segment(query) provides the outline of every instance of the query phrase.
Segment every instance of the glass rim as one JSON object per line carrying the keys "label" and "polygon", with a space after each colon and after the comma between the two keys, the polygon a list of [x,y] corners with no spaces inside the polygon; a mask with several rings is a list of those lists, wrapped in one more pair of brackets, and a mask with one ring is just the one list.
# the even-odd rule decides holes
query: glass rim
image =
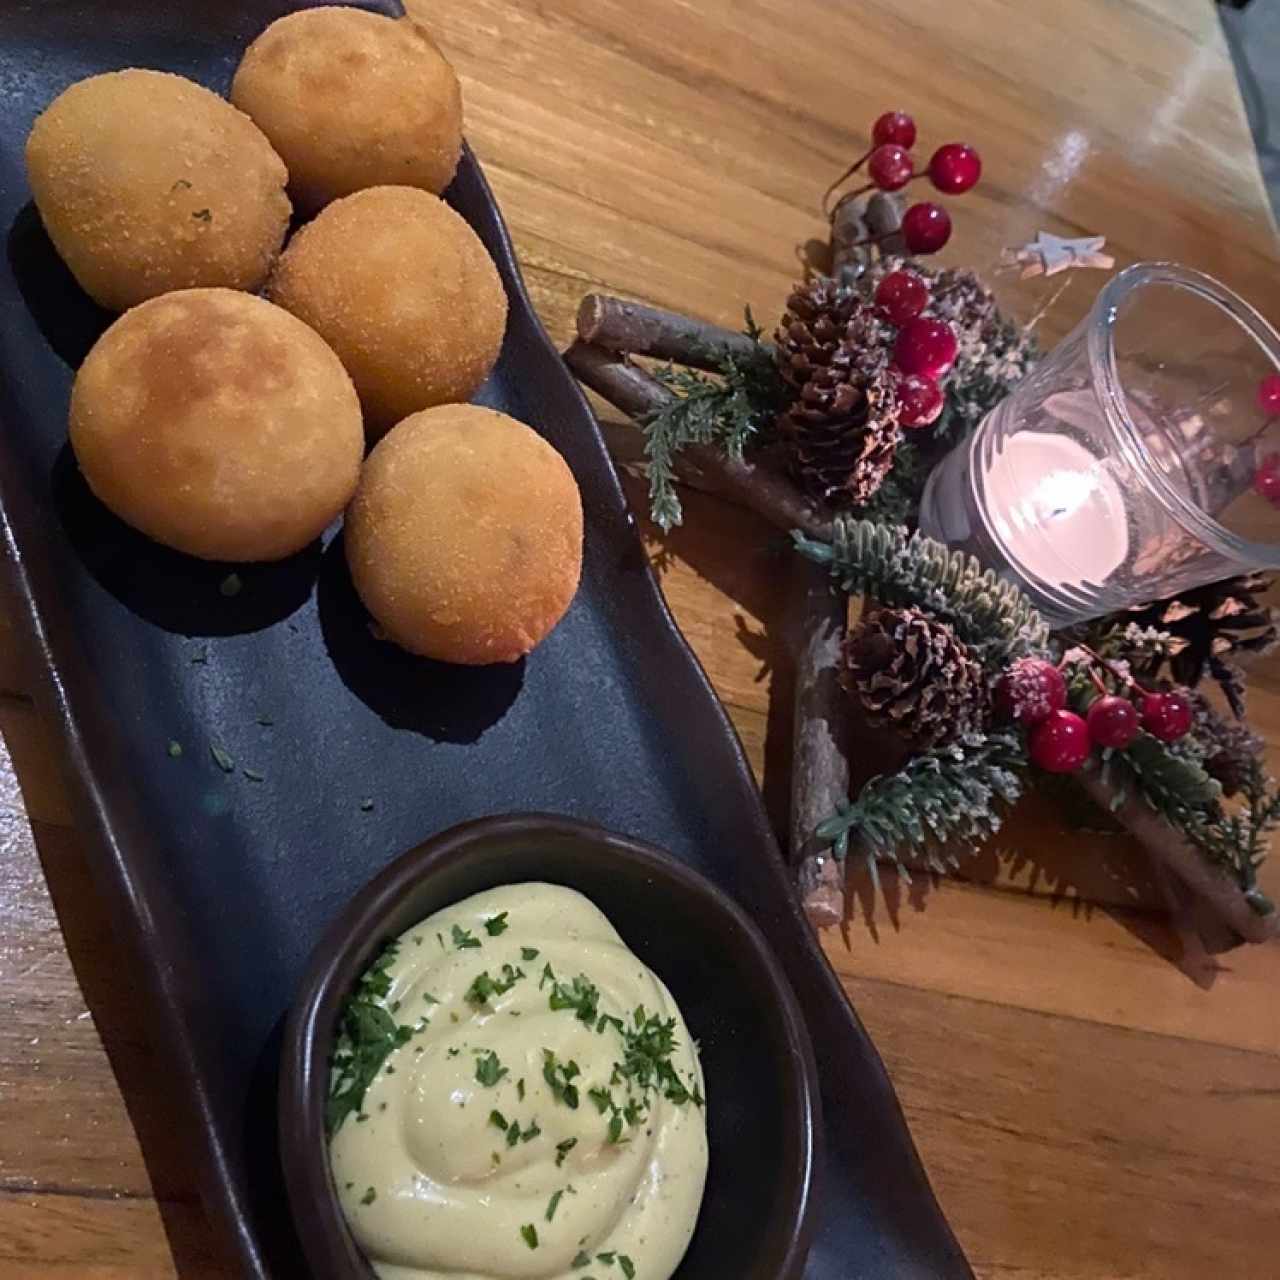
{"label": "glass rim", "polygon": [[1141,287],[1158,283],[1180,287],[1224,311],[1249,334],[1280,371],[1280,334],[1256,308],[1208,274],[1175,263],[1158,261],[1134,264],[1117,273],[1100,291],[1086,320],[1090,373],[1109,427],[1128,463],[1158,495],[1179,523],[1222,556],[1252,567],[1280,569],[1280,543],[1256,543],[1233,533],[1174,487],[1157,466],[1130,415],[1117,366],[1115,347],[1115,330],[1121,304]]}

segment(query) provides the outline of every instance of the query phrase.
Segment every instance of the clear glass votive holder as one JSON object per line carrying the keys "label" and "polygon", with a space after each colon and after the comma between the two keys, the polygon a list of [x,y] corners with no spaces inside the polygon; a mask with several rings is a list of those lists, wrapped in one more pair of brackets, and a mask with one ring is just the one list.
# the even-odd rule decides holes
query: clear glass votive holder
{"label": "clear glass votive holder", "polygon": [[1152,263],[1130,266],[1106,283],[1085,319],[934,469],[924,492],[918,522],[923,533],[962,549],[1020,586],[1055,628],[1253,569],[1280,567],[1280,509],[1254,487],[1259,468],[1280,467],[1280,417],[1267,417],[1259,397],[1262,381],[1280,370],[1280,336],[1254,308],[1204,273],[1172,264]]}

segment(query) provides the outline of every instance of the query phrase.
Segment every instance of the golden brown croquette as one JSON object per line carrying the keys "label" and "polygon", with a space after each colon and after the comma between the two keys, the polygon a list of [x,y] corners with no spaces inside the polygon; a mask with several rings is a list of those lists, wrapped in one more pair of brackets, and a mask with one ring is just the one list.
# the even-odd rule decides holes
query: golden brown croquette
{"label": "golden brown croquette", "polygon": [[276,20],[249,46],[234,78],[229,97],[256,122],[282,156],[289,170],[291,196],[299,208],[311,213],[333,199],[378,184],[408,185],[439,194],[453,178],[462,143],[461,94],[456,74],[422,25],[412,18],[395,19],[347,7],[325,7],[299,11]]}
{"label": "golden brown croquette", "polygon": [[253,121],[214,93],[183,77],[156,71],[133,69],[99,75],[72,84],[37,118],[26,144],[27,171],[35,202],[51,240],[81,286],[103,307],[118,311],[172,290],[206,285],[251,290],[261,287],[283,242],[290,215],[285,165]]}
{"label": "golden brown croquette", "polygon": [[529,427],[501,413],[475,405],[445,405],[414,414],[393,428],[369,455],[345,522],[345,551],[358,594],[388,637],[411,652],[450,662],[474,665],[515,661],[541,642],[565,613],[577,589],[582,564],[583,513],[577,482],[559,453]]}
{"label": "golden brown croquette", "polygon": [[506,322],[507,302],[497,270],[474,230],[439,198],[413,187],[374,187],[334,202],[297,233],[279,260],[268,284],[268,296],[320,333],[343,361],[361,397],[367,431],[373,440],[410,413],[436,405],[467,400],[484,380],[498,355]]}
{"label": "golden brown croquette", "polygon": [[357,486],[364,440],[357,396],[338,359],[317,334],[291,315],[259,297],[226,289],[198,289],[170,293],[129,310],[107,329],[82,364],[72,390],[69,437],[81,470],[94,493],[123,520],[162,543],[203,559],[236,561],[278,560],[305,547],[339,514]]}

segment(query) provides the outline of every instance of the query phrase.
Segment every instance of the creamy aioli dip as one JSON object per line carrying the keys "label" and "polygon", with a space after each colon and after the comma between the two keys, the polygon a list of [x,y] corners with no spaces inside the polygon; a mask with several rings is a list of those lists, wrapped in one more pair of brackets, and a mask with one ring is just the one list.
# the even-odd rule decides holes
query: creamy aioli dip
{"label": "creamy aioli dip", "polygon": [[[434,914],[390,944],[353,997],[335,1053],[331,1114],[340,1117],[330,1147],[332,1172],[344,1212],[358,1242],[383,1280],[669,1280],[687,1248],[700,1207],[708,1160],[702,1076],[692,1039],[666,985],[627,948],[605,916],[583,895],[558,885],[527,883],[486,891]],[[393,1043],[371,1081],[350,1063],[352,1051],[373,1063]]]}

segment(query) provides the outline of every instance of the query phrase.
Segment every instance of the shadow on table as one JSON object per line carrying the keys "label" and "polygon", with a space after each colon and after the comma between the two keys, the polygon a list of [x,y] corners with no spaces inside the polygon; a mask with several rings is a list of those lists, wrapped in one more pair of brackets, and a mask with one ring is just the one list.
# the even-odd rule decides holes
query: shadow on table
{"label": "shadow on table", "polygon": [[619,477],[641,529],[655,574],[662,585],[683,564],[742,607],[734,616],[738,642],[758,665],[754,680],[766,688],[768,709],[765,728],[763,777],[759,780],[766,810],[781,847],[787,844],[793,726],[794,665],[782,626],[789,589],[792,552],[788,540],[755,514],[722,499],[685,488],[681,491],[686,521],[663,535],[643,514],[649,510],[646,481],[622,470]]}
{"label": "shadow on table", "polygon": [[[965,855],[946,878],[995,891],[1041,899],[1054,910],[1064,910],[1086,927],[1098,912],[1110,918],[1202,989],[1211,989],[1222,966],[1214,956],[1238,943],[1215,921],[1197,912],[1176,887],[1163,880],[1146,852],[1129,834],[1108,825],[1077,825],[1087,814],[1063,812],[1053,796],[1030,795],[1010,817],[996,840],[975,854]],[[880,868],[878,894],[865,868],[851,868],[848,884],[849,915],[844,927],[845,944],[851,944],[853,931],[861,927],[876,942],[883,919],[894,932],[902,930],[904,909],[924,914],[931,894],[943,879],[924,866],[911,868],[909,884],[892,868]]]}

